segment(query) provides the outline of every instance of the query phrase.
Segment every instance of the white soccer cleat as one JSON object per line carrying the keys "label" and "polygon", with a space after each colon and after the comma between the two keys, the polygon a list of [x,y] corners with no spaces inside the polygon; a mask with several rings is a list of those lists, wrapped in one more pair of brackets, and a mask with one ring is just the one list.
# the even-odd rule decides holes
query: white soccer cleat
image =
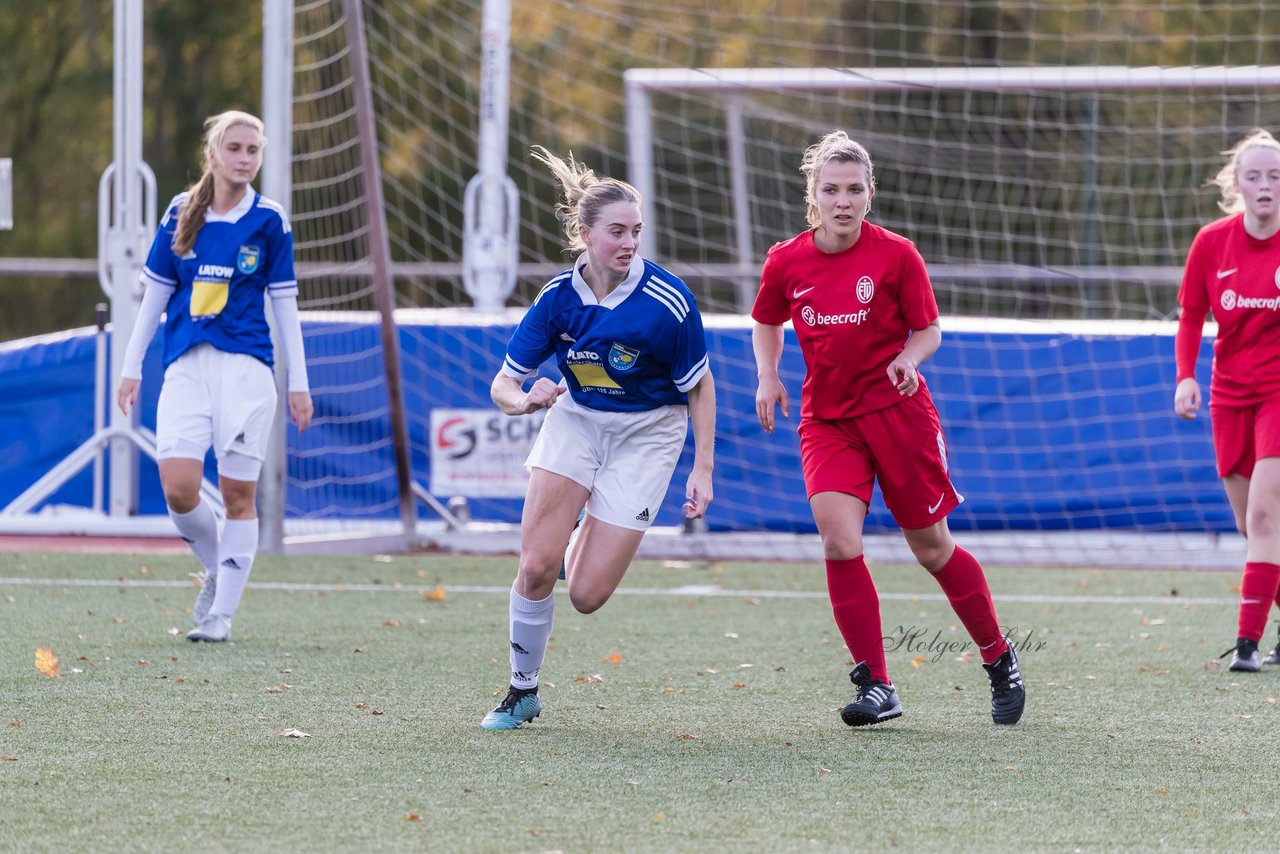
{"label": "white soccer cleat", "polygon": [[231,619],[222,616],[209,614],[198,624],[196,628],[187,633],[186,637],[189,641],[217,643],[229,641],[231,636]]}
{"label": "white soccer cleat", "polygon": [[198,573],[192,573],[192,576],[202,581],[201,587],[192,609],[193,622],[197,627],[204,621],[213,605],[216,594],[216,575],[203,569]]}

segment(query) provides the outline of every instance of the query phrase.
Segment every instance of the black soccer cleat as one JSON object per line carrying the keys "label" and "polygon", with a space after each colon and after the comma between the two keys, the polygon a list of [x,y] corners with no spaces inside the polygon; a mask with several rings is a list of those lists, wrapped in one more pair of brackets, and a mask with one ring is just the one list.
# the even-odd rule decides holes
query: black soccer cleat
{"label": "black soccer cleat", "polygon": [[1009,725],[1016,724],[1023,714],[1025,703],[1025,691],[1015,650],[1011,645],[993,664],[983,664],[990,684],[992,699],[992,718],[994,723]]}
{"label": "black soccer cleat", "polygon": [[1261,668],[1257,642],[1246,638],[1238,638],[1235,646],[1225,651],[1219,659],[1231,653],[1232,657],[1228,670],[1242,672],[1259,672]]}
{"label": "black soccer cleat", "polygon": [[842,709],[840,715],[845,724],[852,727],[877,724],[901,716],[902,710],[894,685],[872,680],[868,665],[864,662],[857,664],[850,674],[850,680],[859,689],[856,699]]}

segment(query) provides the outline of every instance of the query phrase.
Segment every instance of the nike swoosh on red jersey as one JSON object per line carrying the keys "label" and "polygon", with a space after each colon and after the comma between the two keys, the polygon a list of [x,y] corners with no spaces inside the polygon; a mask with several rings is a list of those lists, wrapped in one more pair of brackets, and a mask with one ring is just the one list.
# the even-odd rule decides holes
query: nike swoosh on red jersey
{"label": "nike swoosh on red jersey", "polygon": [[811,286],[803,291],[798,289],[793,292],[793,298],[798,299],[804,295],[815,289],[816,286]]}
{"label": "nike swoosh on red jersey", "polygon": [[942,494],[940,494],[938,501],[934,504],[928,508],[928,513],[931,514],[937,511],[943,501],[945,497],[945,492]]}
{"label": "nike swoosh on red jersey", "polygon": [[1232,268],[1228,270],[1219,270],[1216,275],[1219,280],[1231,275],[1237,271],[1238,267],[1236,268]]}

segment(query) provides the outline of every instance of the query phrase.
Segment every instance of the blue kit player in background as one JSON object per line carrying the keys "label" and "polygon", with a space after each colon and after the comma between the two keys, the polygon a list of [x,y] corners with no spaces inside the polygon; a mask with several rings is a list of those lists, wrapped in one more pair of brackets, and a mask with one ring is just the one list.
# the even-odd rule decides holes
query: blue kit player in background
{"label": "blue kit player in background", "polygon": [[[269,293],[286,355],[290,415],[301,431],[308,427],[313,413],[299,320],[291,227],[281,206],[257,194],[250,185],[262,165],[263,122],[248,113],[227,111],[205,121],[203,176],[187,191],[173,198],[162,221],[141,276],[145,291],[124,359],[117,402],[126,415],[138,397],[144,355],[165,313],[164,378],[157,410],[157,450],[161,483],[171,519],[205,569],[204,581],[192,611],[196,626],[187,636],[191,641],[226,642],[257,552],[256,488],[276,411],[273,353],[263,295]],[[215,452],[226,518],[221,522],[200,493],[204,461],[210,446]]]}
{"label": "blue kit player in background", "polygon": [[[696,455],[685,488],[685,518],[701,518],[712,499],[715,393],[700,315],[693,297],[681,280],[638,254],[642,225],[639,192],[624,182],[596,175],[570,156],[567,162],[536,146],[532,155],[548,167],[563,187],[564,199],[557,208],[570,251],[579,253],[572,267],[546,284],[513,334],[503,364],[491,386],[491,398],[507,416],[549,409],[526,465],[530,473],[521,522],[521,554],[509,606],[511,682],[506,698],[481,721],[483,729],[514,729],[540,715],[538,680],[552,626],[554,585],[563,562],[572,606],[582,613],[594,612],[606,603],[622,579],[666,493],[691,421]],[[540,376],[526,392],[524,384],[554,354],[565,385]]]}

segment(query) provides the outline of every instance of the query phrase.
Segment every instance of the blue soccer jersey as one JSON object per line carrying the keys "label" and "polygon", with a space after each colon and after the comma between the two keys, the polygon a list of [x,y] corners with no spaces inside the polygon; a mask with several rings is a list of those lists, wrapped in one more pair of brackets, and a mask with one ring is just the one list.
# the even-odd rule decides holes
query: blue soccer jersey
{"label": "blue soccer jersey", "polygon": [[502,372],[523,382],[535,374],[540,365],[554,354],[575,403],[597,411],[629,412],[650,410],[666,405],[687,405],[687,394],[708,370],[709,363],[701,318],[693,296],[683,282],[654,263],[636,257],[625,280],[599,303],[582,277],[579,264],[549,281],[539,294],[510,339]]}
{"label": "blue soccer jersey", "polygon": [[181,206],[186,202],[186,192],[174,198],[161,222],[141,277],[148,287],[159,286],[173,290],[166,309],[164,363],[166,367],[191,348],[205,342],[222,351],[250,355],[272,367],[273,351],[264,305],[264,295],[268,288],[274,297],[298,294],[293,262],[293,240],[289,220],[279,205],[249,189],[239,204],[223,215],[208,211],[190,252],[179,259],[171,248]]}

